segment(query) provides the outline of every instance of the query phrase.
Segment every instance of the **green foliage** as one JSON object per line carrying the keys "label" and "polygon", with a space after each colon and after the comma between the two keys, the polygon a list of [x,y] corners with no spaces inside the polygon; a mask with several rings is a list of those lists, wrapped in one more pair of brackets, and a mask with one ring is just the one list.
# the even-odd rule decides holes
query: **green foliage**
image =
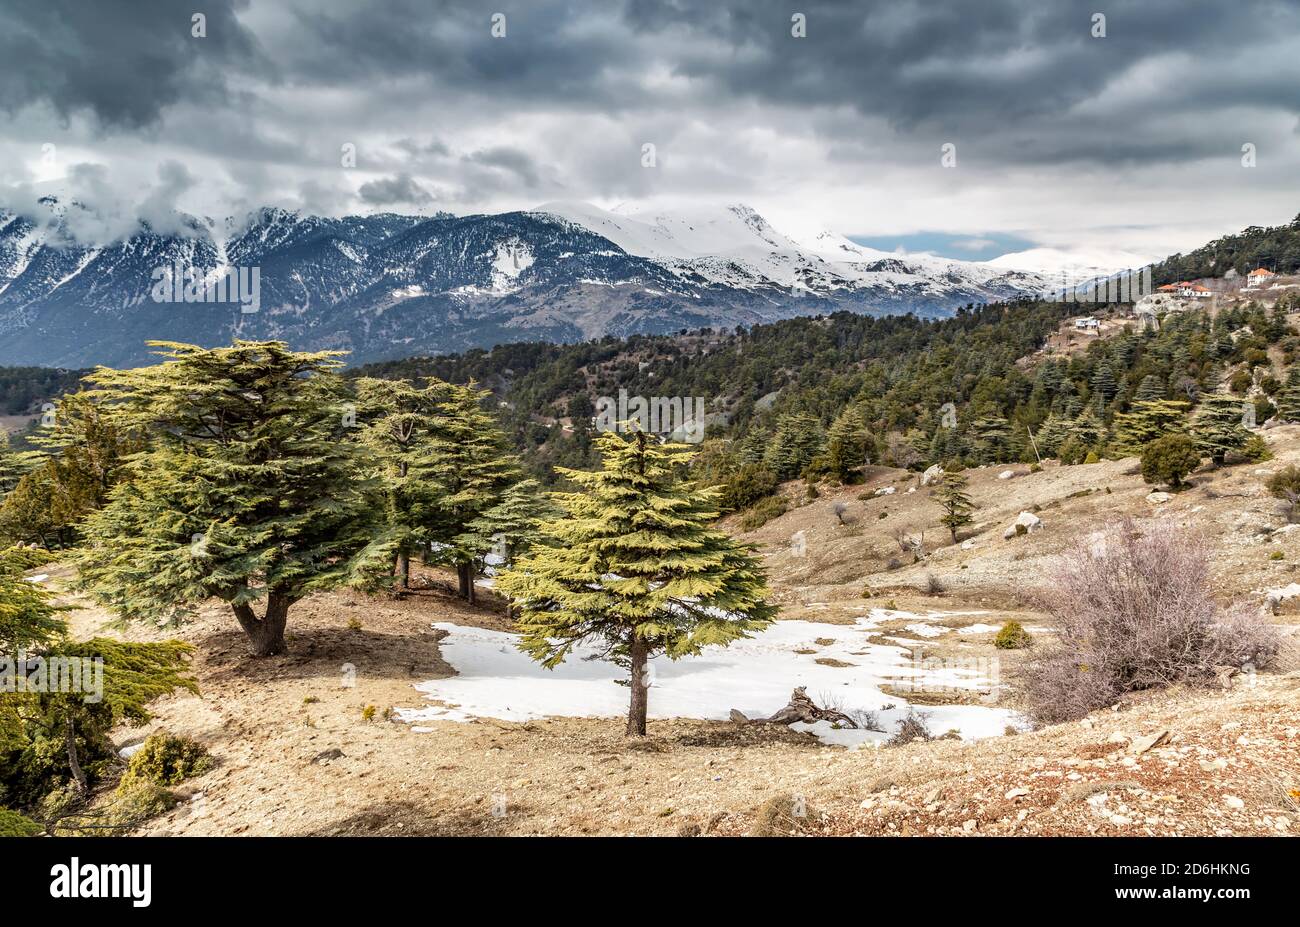
{"label": "green foliage", "polygon": [[14,449],[8,433],[0,427],[0,501],[12,491],[23,476],[37,467],[44,458],[39,452]]}
{"label": "green foliage", "polygon": [[429,381],[422,387],[404,381],[363,378],[356,381],[357,412],[360,440],[371,453],[378,475],[387,527],[382,554],[392,558],[401,571],[401,585],[409,585],[409,565],[412,554],[429,545],[442,494],[432,472],[444,439],[441,426],[450,387],[438,381]]}
{"label": "green foliage", "polygon": [[19,551],[13,549],[0,553],[0,658],[17,656],[18,651],[33,651],[49,644],[61,637],[65,629],[65,624],[60,614],[65,609],[54,604],[52,594],[40,584],[27,581],[23,576],[27,558]]}
{"label": "green foliage", "polygon": [[994,646],[999,649],[1022,649],[1031,646],[1033,642],[1031,636],[1021,623],[1013,620],[1005,623],[994,638]]}
{"label": "green foliage", "polygon": [[1200,465],[1201,455],[1194,440],[1185,434],[1173,433],[1153,441],[1141,453],[1141,470],[1144,480],[1150,484],[1164,483],[1175,489],[1183,487],[1185,477]]}
{"label": "green foliage", "polygon": [[[363,445],[344,435],[351,403],[335,373],[337,352],[292,353],[282,343],[237,341],[233,346],[211,349],[167,342],[153,342],[167,360],[155,366],[130,370],[100,369],[87,379],[98,385],[91,398],[115,407],[114,415],[124,428],[150,433],[153,443],[131,461],[131,478],[113,490],[109,504],[89,516],[83,526],[88,543],[77,559],[83,589],[126,618],[162,622],[182,619],[200,602],[215,596],[229,603],[258,656],[282,652],[288,609],[306,593],[356,581],[377,570],[387,540],[378,531],[377,481]],[[264,615],[258,616],[253,606],[265,600]]]}
{"label": "green foliage", "polygon": [[764,467],[777,475],[779,480],[784,481],[800,476],[820,453],[824,444],[825,436],[819,420],[808,413],[791,413],[780,418],[763,459]]}
{"label": "green foliage", "polygon": [[770,496],[777,491],[779,484],[778,476],[757,463],[743,465],[723,483],[720,489],[719,502],[720,511],[725,514],[742,509]]}
{"label": "green foliage", "polygon": [[199,743],[190,738],[165,732],[158,732],[150,735],[132,755],[118,787],[120,791],[131,788],[135,783],[146,782],[161,786],[176,785],[188,778],[203,774],[211,768],[212,760],[206,749]]}
{"label": "green foliage", "polygon": [[69,753],[70,744],[88,786],[93,786],[116,765],[116,755],[108,734],[118,724],[138,725],[150,721],[149,702],[178,689],[197,693],[197,687],[188,671],[188,657],[193,648],[184,642],[134,643],[98,638],[83,642],[63,641],[45,651],[43,656],[102,660],[102,692],[82,691],[13,692],[0,694],[0,804],[35,809],[50,797],[78,788]]}
{"label": "green foliage", "polygon": [[1168,434],[1185,430],[1185,414],[1189,404],[1180,401],[1160,400],[1135,401],[1129,412],[1116,416],[1114,424],[1114,439],[1111,446],[1121,456],[1139,455],[1149,443]]}
{"label": "green foliage", "polygon": [[0,415],[20,415],[37,411],[43,402],[54,399],[63,393],[75,388],[82,375],[88,371],[33,367],[0,367]]}
{"label": "green foliage", "polygon": [[0,506],[0,541],[11,543],[37,543],[48,549],[67,546],[74,538],[72,526],[58,522],[54,518],[54,486],[49,465],[43,465],[22,476]]}
{"label": "green foliage", "polygon": [[39,835],[44,829],[41,825],[19,813],[5,808],[0,808],[0,838],[7,837],[29,837]]}
{"label": "green foliage", "polygon": [[1297,515],[1300,508],[1300,467],[1290,465],[1271,475],[1266,482],[1266,487],[1270,494],[1281,501],[1289,523],[1294,523],[1298,520]]}
{"label": "green foliage", "polygon": [[765,498],[741,514],[739,526],[742,531],[747,532],[756,530],[768,522],[784,514],[788,509],[788,503],[784,497],[778,495]]}
{"label": "green foliage", "polygon": [[1261,265],[1283,275],[1300,271],[1300,216],[1288,224],[1271,228],[1252,226],[1236,234],[1225,236],[1187,254],[1177,254],[1156,265],[1153,270],[1154,282],[1159,285],[1172,282],[1221,275],[1231,268],[1242,276]]}
{"label": "green foliage", "polygon": [[835,418],[828,433],[826,455],[827,468],[830,475],[842,484],[854,483],[861,475],[861,468],[868,463],[873,440],[861,409],[856,406],[849,406]]}
{"label": "green foliage", "polygon": [[766,602],[767,591],[762,569],[752,550],[710,526],[716,515],[716,490],[696,488],[683,474],[690,452],[681,445],[663,445],[641,432],[626,440],[612,431],[596,438],[603,465],[596,472],[566,471],[564,475],[578,485],[578,491],[557,493],[553,498],[565,515],[543,526],[556,545],[534,548],[497,578],[497,588],[509,596],[519,611],[522,649],[545,666],[557,666],[580,641],[598,640],[615,661],[632,668],[633,688],[628,733],[645,733],[645,691],[639,692],[647,659],[659,652],[675,659],[698,653],[705,646],[730,642],[769,625],[777,609]]}
{"label": "green foliage", "polygon": [[1285,384],[1278,396],[1276,402],[1278,416],[1284,421],[1293,423],[1300,422],[1300,365],[1295,365],[1288,372]]}
{"label": "green foliage", "polygon": [[1242,449],[1251,435],[1242,423],[1243,411],[1242,399],[1221,393],[1203,396],[1192,423],[1192,433],[1202,454],[1210,457],[1216,464],[1223,465],[1227,454]]}
{"label": "green foliage", "polygon": [[1273,458],[1273,454],[1263,436],[1252,433],[1240,449],[1240,453],[1245,461],[1255,463],[1264,462]]}
{"label": "green foliage", "polygon": [[964,474],[956,471],[946,471],[934,494],[944,513],[940,521],[950,532],[954,544],[958,541],[958,529],[973,523],[973,502],[966,491],[968,480]]}
{"label": "green foliage", "polygon": [[507,508],[489,516],[488,512],[503,503],[507,490],[521,479],[519,466],[493,416],[482,407],[488,394],[471,383],[467,386],[449,385],[442,428],[430,473],[441,495],[432,527],[433,537],[442,545],[435,557],[457,568],[462,596],[474,599],[474,574],[494,545],[494,525],[508,529],[515,541],[535,523],[536,509],[530,515],[518,490]]}

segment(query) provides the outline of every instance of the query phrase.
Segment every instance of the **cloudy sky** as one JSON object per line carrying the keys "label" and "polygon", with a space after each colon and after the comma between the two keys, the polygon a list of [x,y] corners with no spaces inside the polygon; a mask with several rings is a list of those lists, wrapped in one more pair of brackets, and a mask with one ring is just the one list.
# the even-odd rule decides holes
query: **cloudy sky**
{"label": "cloudy sky", "polygon": [[1295,0],[863,0],[859,2],[656,0],[438,2],[434,0],[95,0],[6,0],[0,7],[0,201],[18,209],[51,187],[71,191],[100,211],[99,236],[119,235],[141,216],[162,225],[176,209],[221,218],[270,203],[325,214],[379,211],[468,213],[526,208],[562,198],[635,209],[743,201],[792,233],[823,226],[872,244],[982,258],[1037,245],[1161,255],[1252,224],[1281,224],[1300,212],[1300,3]]}

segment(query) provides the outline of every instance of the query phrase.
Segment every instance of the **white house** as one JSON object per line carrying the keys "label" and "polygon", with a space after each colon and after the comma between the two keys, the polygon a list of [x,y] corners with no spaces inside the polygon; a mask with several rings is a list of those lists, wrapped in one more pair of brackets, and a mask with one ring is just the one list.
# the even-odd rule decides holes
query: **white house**
{"label": "white house", "polygon": [[1273,272],[1264,268],[1257,268],[1247,274],[1246,288],[1252,289],[1271,284],[1277,275]]}
{"label": "white house", "polygon": [[1201,299],[1213,297],[1213,291],[1200,284],[1187,283],[1182,285],[1178,291],[1178,295],[1185,298],[1192,298]]}
{"label": "white house", "polygon": [[1090,317],[1082,317],[1074,320],[1074,326],[1076,330],[1099,330],[1100,321],[1097,318],[1089,316]]}

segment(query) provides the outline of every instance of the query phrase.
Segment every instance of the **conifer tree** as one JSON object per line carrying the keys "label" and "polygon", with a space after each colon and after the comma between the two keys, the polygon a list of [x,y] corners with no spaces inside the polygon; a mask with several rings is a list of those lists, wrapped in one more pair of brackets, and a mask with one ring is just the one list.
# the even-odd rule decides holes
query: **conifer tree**
{"label": "conifer tree", "polygon": [[698,489],[681,474],[689,452],[683,445],[661,445],[641,431],[626,439],[614,432],[603,432],[596,440],[603,459],[600,471],[563,470],[562,474],[579,485],[579,491],[558,493],[553,497],[566,514],[542,527],[555,541],[554,546],[536,547],[497,579],[497,588],[510,596],[519,613],[523,649],[546,667],[555,667],[582,641],[598,641],[606,654],[630,670],[630,700],[626,734],[645,735],[648,698],[647,662],[658,653],[676,659],[699,653],[707,645],[723,645],[768,626],[777,609],[768,603],[764,573],[753,551],[710,525],[716,517],[716,489]]}
{"label": "conifer tree", "polygon": [[1150,373],[1141,382],[1134,396],[1134,403],[1165,399],[1167,394],[1166,386],[1159,376]]}
{"label": "conifer tree", "polygon": [[1107,433],[1106,426],[1097,413],[1090,407],[1082,412],[1071,424],[1070,437],[1087,450],[1093,450],[1103,443]]}
{"label": "conifer tree", "polygon": [[1242,448],[1250,437],[1250,433],[1242,423],[1244,400],[1224,393],[1215,393],[1203,397],[1194,417],[1192,427],[1192,434],[1201,453],[1212,458],[1215,464],[1222,465],[1228,453]]}
{"label": "conifer tree", "polygon": [[105,505],[113,487],[126,476],[128,458],[144,448],[143,436],[115,415],[112,407],[94,402],[85,391],[62,396],[57,402],[52,424],[32,439],[50,453],[48,465],[52,496],[51,516],[56,524],[74,527],[87,515]]}
{"label": "conifer tree", "polygon": [[826,455],[828,468],[832,476],[841,483],[849,483],[863,466],[870,462],[868,448],[871,438],[866,421],[859,406],[849,405],[835,419],[828,433]]}
{"label": "conifer tree", "polygon": [[535,480],[524,479],[507,487],[501,495],[500,501],[471,521],[456,543],[465,549],[476,552],[476,569],[480,569],[490,555],[497,559],[493,565],[499,569],[508,567],[516,558],[541,540],[540,524],[557,514]]}
{"label": "conifer tree", "polygon": [[479,563],[492,544],[473,526],[485,513],[500,503],[506,490],[521,478],[518,462],[509,451],[506,439],[493,416],[481,404],[489,392],[470,385],[447,384],[437,450],[429,473],[441,495],[431,533],[437,548],[433,556],[451,565],[457,571],[459,594],[473,604],[477,600],[474,583]]}
{"label": "conifer tree", "polygon": [[825,435],[820,422],[811,414],[799,412],[782,415],[778,420],[776,432],[771,438],[763,459],[764,466],[776,474],[781,481],[798,477],[820,452],[825,442]]}
{"label": "conifer tree", "polygon": [[1284,421],[1291,422],[1300,422],[1300,365],[1296,365],[1289,370],[1284,387],[1278,394],[1277,407],[1278,416]]}
{"label": "conifer tree", "polygon": [[961,472],[946,472],[936,491],[936,498],[944,512],[941,522],[950,532],[953,544],[957,543],[959,529],[972,523],[974,519],[972,513],[974,506],[970,496],[966,491],[968,483],[967,477]]}
{"label": "conifer tree", "polygon": [[1071,422],[1052,413],[1045,419],[1035,436],[1035,440],[1039,453],[1046,457],[1055,457],[1061,446],[1070,436]]}
{"label": "conifer tree", "polygon": [[1115,377],[1108,363],[1103,363],[1098,366],[1091,379],[1091,387],[1094,398],[1100,409],[1104,409],[1106,403],[1116,394],[1118,387]]}
{"label": "conifer tree", "polygon": [[426,549],[431,539],[441,497],[436,479],[440,454],[446,446],[443,405],[449,397],[450,386],[432,379],[420,387],[406,381],[362,378],[356,384],[361,441],[371,450],[377,464],[388,529],[386,541],[389,545],[399,588],[408,589],[410,585],[410,559],[413,552]]}
{"label": "conifer tree", "polygon": [[66,547],[73,542],[73,534],[70,525],[57,522],[52,514],[55,508],[54,488],[49,461],[22,476],[0,506],[0,540],[7,543],[36,543],[48,549]]}
{"label": "conifer tree", "polygon": [[42,584],[30,582],[23,577],[23,565],[10,553],[0,553],[0,658],[15,658],[20,650],[31,650],[50,643],[65,632],[65,623],[59,613],[65,609],[54,604],[53,595]]}
{"label": "conifer tree", "polygon": [[976,419],[971,425],[977,455],[981,464],[995,463],[1009,458],[1010,430],[1006,419],[996,414]]}
{"label": "conifer tree", "polygon": [[1137,455],[1149,443],[1167,434],[1185,432],[1184,421],[1187,404],[1179,401],[1161,400],[1136,401],[1129,412],[1116,416],[1114,427],[1114,450],[1121,455]]}
{"label": "conifer tree", "polygon": [[236,341],[233,346],[211,349],[170,342],[150,342],[166,360],[155,366],[129,370],[98,369],[89,379],[98,386],[93,399],[114,404],[127,424],[154,435],[151,447],[132,461],[131,478],[115,488],[108,504],[82,524],[89,543],[79,558],[82,585],[94,598],[130,619],[177,620],[202,600],[215,597],[228,602],[258,657],[285,651],[284,631],[291,606],[306,594],[372,575],[381,545],[374,482],[363,476],[372,469],[359,442],[343,439],[349,398],[336,374],[338,352],[298,353],[279,342]]}
{"label": "conifer tree", "polygon": [[21,451],[13,448],[7,431],[0,427],[0,501],[14,489],[22,477],[36,468],[45,459],[39,451]]}

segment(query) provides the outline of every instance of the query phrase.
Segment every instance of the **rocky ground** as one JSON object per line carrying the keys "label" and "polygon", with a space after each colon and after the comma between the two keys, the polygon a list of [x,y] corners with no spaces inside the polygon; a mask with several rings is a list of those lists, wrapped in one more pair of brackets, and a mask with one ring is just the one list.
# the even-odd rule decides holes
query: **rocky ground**
{"label": "rocky ground", "polygon": [[[778,726],[684,719],[651,721],[648,739],[627,741],[619,719],[556,718],[520,723],[430,721],[424,734],[392,718],[388,710],[422,703],[414,683],[454,673],[440,652],[435,620],[507,630],[503,609],[490,593],[472,610],[451,595],[446,576],[421,570],[419,588],[403,599],[341,592],[311,596],[291,613],[289,654],[255,661],[226,608],[214,602],[183,629],[117,628],[103,611],[82,601],[71,618],[76,635],[117,634],[136,639],[185,638],[197,646],[193,666],[202,694],[162,698],[149,727],[116,732],[123,747],[160,728],[199,738],[217,759],[212,771],[183,785],[180,805],[140,829],[143,834],[1285,834],[1300,833],[1300,677],[1294,642],[1273,671],[1236,679],[1231,690],[1151,692],[1079,722],[979,741],[942,740],[848,750]],[[1264,592],[1295,580],[1300,542],[1261,487],[1266,473],[1300,458],[1300,427],[1267,431],[1276,460],[1197,474],[1193,488],[1156,504],[1129,460],[1030,473],[1025,466],[974,471],[971,483],[980,521],[957,546],[937,528],[937,508],[915,474],[875,469],[867,486],[834,489],[744,537],[760,545],[785,617],[843,625],[867,607],[950,613],[944,637],[919,641],[931,655],[999,656],[1004,686],[980,696],[1012,704],[1019,653],[995,651],[987,627],[1015,617],[1043,637],[1049,620],[1034,609],[1032,588],[1045,579],[1053,556],[1118,515],[1169,516],[1206,530],[1214,544],[1214,581],[1221,596],[1261,603]],[[925,559],[913,564],[894,538],[894,526],[925,535]],[[1041,517],[1042,529],[1005,541],[1003,530],[1024,510]],[[880,635],[907,639],[906,620],[880,627]],[[1285,609],[1275,619],[1290,633],[1300,625]],[[54,568],[48,582],[57,587],[69,579],[66,568]]]}

